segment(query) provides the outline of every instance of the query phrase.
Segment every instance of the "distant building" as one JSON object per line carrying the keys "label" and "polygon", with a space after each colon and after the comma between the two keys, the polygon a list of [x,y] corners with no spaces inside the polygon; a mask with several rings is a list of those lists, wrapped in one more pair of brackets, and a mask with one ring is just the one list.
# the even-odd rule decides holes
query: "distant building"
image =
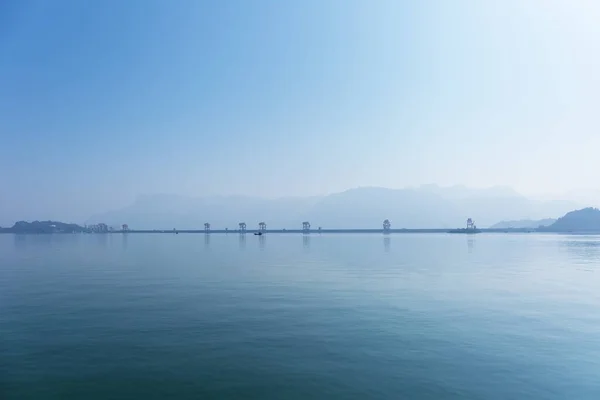
{"label": "distant building", "polygon": [[385,233],[389,233],[389,232],[391,228],[391,222],[387,219],[386,218],[383,222],[383,229]]}
{"label": "distant building", "polygon": [[467,229],[476,229],[475,221],[471,218],[468,218],[467,223]]}
{"label": "distant building", "polygon": [[109,226],[103,223],[98,223],[100,224],[88,225],[86,227],[87,231],[93,233],[105,233],[109,232]]}
{"label": "distant building", "polygon": [[310,228],[311,226],[309,222],[307,221],[306,221],[302,223],[303,227],[302,229],[304,233],[308,233],[310,232]]}

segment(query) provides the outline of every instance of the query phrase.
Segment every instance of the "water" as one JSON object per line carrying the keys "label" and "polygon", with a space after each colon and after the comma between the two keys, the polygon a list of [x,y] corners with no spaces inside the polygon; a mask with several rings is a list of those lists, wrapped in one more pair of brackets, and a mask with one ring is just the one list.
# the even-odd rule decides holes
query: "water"
{"label": "water", "polygon": [[276,235],[256,236],[184,234],[0,236],[0,399],[310,399],[600,399],[600,237],[584,236],[480,234],[474,237],[463,235]]}

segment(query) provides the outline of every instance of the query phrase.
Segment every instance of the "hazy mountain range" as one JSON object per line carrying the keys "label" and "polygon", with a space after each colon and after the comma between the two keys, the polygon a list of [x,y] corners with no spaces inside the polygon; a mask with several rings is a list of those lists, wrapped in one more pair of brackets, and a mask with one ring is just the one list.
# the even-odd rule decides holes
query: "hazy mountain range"
{"label": "hazy mountain range", "polygon": [[516,229],[533,228],[546,227],[550,226],[558,220],[551,218],[545,218],[547,219],[536,220],[524,219],[526,220],[508,221],[502,221],[493,225],[488,228],[492,229]]}
{"label": "hazy mountain range", "polygon": [[117,227],[126,222],[132,229],[202,229],[205,222],[210,222],[214,229],[236,229],[239,222],[246,222],[250,230],[263,220],[270,229],[285,228],[301,228],[302,221],[310,221],[313,228],[379,228],[384,219],[390,219],[393,228],[451,228],[463,226],[467,218],[473,218],[479,227],[488,227],[501,221],[510,220],[555,218],[581,206],[571,201],[539,201],[531,200],[506,187],[495,187],[484,189],[473,189],[462,186],[442,187],[435,185],[426,185],[415,188],[393,189],[370,187],[352,189],[332,195],[301,198],[266,199],[238,196],[188,197],[176,195],[141,195],[130,205],[122,209],[96,215],[90,218],[87,223],[103,222]]}

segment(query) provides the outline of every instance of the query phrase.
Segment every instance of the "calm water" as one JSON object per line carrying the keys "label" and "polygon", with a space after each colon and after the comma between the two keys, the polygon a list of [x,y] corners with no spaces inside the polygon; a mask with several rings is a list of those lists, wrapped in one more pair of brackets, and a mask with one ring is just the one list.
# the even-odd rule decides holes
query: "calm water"
{"label": "calm water", "polygon": [[540,235],[389,235],[278,235],[256,236],[187,234],[111,235],[0,236],[0,399],[207,399],[212,398],[285,399],[600,399],[600,237]]}

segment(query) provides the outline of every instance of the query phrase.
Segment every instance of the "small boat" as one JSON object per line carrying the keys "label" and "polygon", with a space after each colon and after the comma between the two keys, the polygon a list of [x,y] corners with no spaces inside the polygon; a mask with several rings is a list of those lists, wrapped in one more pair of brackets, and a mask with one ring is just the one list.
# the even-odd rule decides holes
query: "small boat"
{"label": "small boat", "polygon": [[254,235],[260,236],[263,235],[263,232],[254,232]]}

